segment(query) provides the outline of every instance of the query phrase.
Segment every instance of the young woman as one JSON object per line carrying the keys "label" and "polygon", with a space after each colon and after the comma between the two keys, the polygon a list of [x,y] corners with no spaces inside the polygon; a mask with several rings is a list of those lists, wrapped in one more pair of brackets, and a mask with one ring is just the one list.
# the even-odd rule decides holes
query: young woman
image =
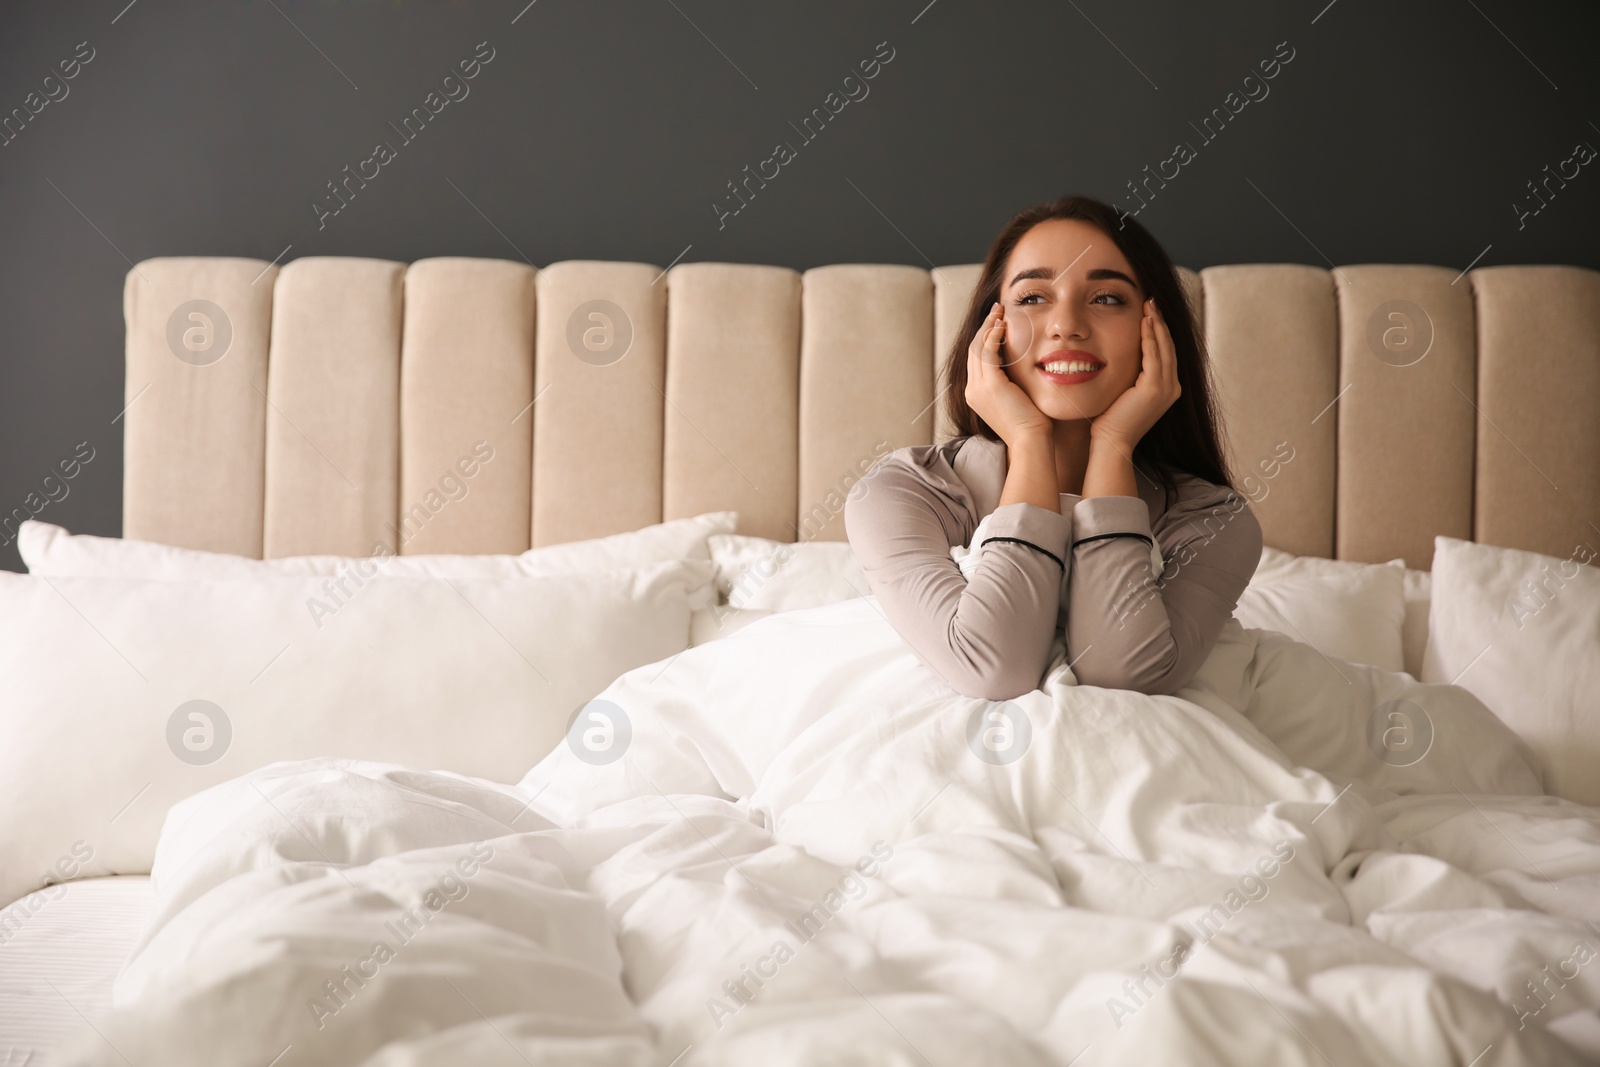
{"label": "young woman", "polygon": [[[1259,563],[1263,538],[1256,518],[1231,481],[1222,452],[1203,345],[1170,258],[1145,228],[1098,200],[1069,196],[1022,211],[1005,227],[989,251],[972,303],[943,370],[945,408],[958,436],[938,444],[903,447],[883,457],[852,490],[845,507],[846,532],[882,610],[920,658],[962,694],[998,701],[1038,688],[1060,629],[1068,661],[1079,683],[1169,694],[1192,680]],[[986,531],[970,581],[950,555],[951,546],[965,545],[984,520]]]}

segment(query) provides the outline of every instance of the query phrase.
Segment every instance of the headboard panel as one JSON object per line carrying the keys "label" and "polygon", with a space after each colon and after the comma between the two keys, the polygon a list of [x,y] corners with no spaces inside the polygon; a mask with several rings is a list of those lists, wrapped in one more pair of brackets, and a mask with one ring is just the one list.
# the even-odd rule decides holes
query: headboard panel
{"label": "headboard panel", "polygon": [[[1434,266],[1348,266],[1331,273],[1339,317],[1341,399],[1337,405],[1339,449],[1337,475],[1336,542],[1338,557],[1376,562],[1399,556],[1412,560],[1430,561],[1435,533],[1469,540],[1472,535],[1474,404],[1476,398],[1474,313],[1468,280],[1452,283],[1459,273]],[[1409,312],[1399,301],[1425,309],[1431,331],[1423,324],[1409,330],[1404,321]],[[1382,332],[1392,330],[1393,344],[1383,344]]]}
{"label": "headboard panel", "polygon": [[662,521],[667,283],[659,268],[644,264],[568,260],[540,271],[537,307],[535,404],[525,417],[533,420],[532,545],[542,545],[600,536]]}
{"label": "headboard panel", "polygon": [[934,383],[932,279],[927,271],[905,266],[837,265],[812,269],[803,275],[800,377],[800,500],[795,528],[783,540],[845,540],[843,506],[851,485],[884,452],[903,445],[932,441]]}
{"label": "headboard panel", "polygon": [[[394,519],[398,501],[399,404],[404,266],[384,260],[320,257],[291,262],[278,273],[274,286],[267,376],[264,386],[266,449],[263,554],[268,557],[326,553],[365,555]],[[214,366],[192,368],[202,374],[226,363],[227,355]]]}
{"label": "headboard panel", "polygon": [[138,264],[126,275],[124,295],[126,357],[125,370],[123,536],[262,558],[264,528],[267,366],[274,287],[278,268],[256,259],[188,257],[151,259]]}
{"label": "headboard panel", "polygon": [[[173,257],[145,260],[128,273],[124,536],[254,556],[371,552],[380,541],[403,552],[513,552],[724,508],[741,511],[741,532],[783,540],[844,539],[843,498],[861,472],[887,450],[951,436],[939,406],[939,370],[980,272],[976,263],[925,270],[898,265],[829,265],[804,272],[763,265],[564,261],[539,270],[516,262],[456,257],[405,263],[341,257],[307,257],[280,268],[256,259]],[[1600,272],[1565,266],[1493,266],[1461,274],[1431,266],[1248,264],[1179,271],[1207,338],[1232,462],[1273,546],[1299,554],[1429,567],[1437,533],[1563,556],[1600,531]]]}
{"label": "headboard panel", "polygon": [[666,514],[681,516],[731,508],[739,510],[744,532],[790,541],[798,490],[798,458],[801,274],[772,266],[705,263],[678,267],[661,283],[668,286],[668,349],[673,355],[667,380],[663,502]]}
{"label": "headboard panel", "polygon": [[1479,344],[1474,539],[1566,557],[1581,543],[1600,547],[1600,343],[1600,273],[1563,266],[1490,267],[1473,272]]}
{"label": "headboard panel", "polygon": [[[445,258],[421,261],[406,269],[399,400],[399,466],[397,506],[400,518],[389,544],[398,539],[400,553],[514,553],[526,549],[532,502],[532,414],[537,271],[525,264],[485,259]],[[480,439],[493,456],[486,463],[471,450]],[[449,500],[435,511],[428,505]],[[472,507],[456,507],[470,499]]]}
{"label": "headboard panel", "polygon": [[1334,557],[1337,404],[1332,403],[1339,390],[1337,313],[1329,273],[1312,267],[1288,264],[1224,266],[1208,269],[1201,274],[1207,337],[1231,464],[1262,525],[1267,544],[1300,555]]}

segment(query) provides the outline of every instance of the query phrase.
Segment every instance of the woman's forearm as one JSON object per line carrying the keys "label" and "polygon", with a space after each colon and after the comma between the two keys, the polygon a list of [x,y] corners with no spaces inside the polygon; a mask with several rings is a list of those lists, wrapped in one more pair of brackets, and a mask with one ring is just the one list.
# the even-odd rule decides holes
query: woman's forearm
{"label": "woman's forearm", "polygon": [[1052,441],[1047,433],[1019,441],[1014,447],[1008,446],[1008,469],[1002,493],[997,506],[1021,502],[1030,503],[1056,513],[1060,511],[1059,494]]}
{"label": "woman's forearm", "polygon": [[1137,479],[1131,456],[1132,450],[1114,439],[1092,437],[1088,462],[1084,476],[1082,497],[1123,496],[1138,497]]}

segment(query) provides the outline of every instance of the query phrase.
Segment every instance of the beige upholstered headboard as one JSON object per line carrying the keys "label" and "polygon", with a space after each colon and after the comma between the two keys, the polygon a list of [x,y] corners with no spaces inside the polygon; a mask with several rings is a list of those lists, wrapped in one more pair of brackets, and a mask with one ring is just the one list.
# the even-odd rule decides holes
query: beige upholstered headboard
{"label": "beige upholstered headboard", "polygon": [[[740,532],[783,540],[844,539],[843,499],[859,473],[889,449],[946,438],[935,377],[975,283],[979,266],[830,265],[803,272],[763,265],[566,261],[542,269],[494,259],[439,258],[407,263],[344,257],[301,258],[282,267],[243,258],[176,257],[145,260],[127,274],[124,536],[259,557],[320,553],[368,555],[380,541],[408,554],[512,552],[726,508],[741,512]],[[1209,342],[1233,462],[1272,546],[1299,554],[1430,567],[1435,533],[1565,556],[1600,533],[1600,273],[1568,266],[1483,267],[1464,274],[1434,266],[1247,264],[1183,272]]]}

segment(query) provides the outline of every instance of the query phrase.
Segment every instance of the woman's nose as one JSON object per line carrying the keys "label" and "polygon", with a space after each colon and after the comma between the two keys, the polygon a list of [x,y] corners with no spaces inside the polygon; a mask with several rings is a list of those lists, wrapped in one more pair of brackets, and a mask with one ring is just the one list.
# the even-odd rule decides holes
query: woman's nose
{"label": "woman's nose", "polygon": [[1065,302],[1059,302],[1051,307],[1045,326],[1047,340],[1057,340],[1069,337],[1082,336],[1087,315],[1081,310]]}

